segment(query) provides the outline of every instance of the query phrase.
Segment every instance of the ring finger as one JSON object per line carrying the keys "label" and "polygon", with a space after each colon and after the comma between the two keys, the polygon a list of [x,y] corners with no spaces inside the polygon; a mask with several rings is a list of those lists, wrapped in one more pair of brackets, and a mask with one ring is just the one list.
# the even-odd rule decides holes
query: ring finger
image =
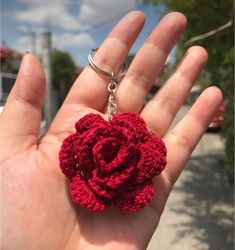
{"label": "ring finger", "polygon": [[160,90],[153,98],[145,107],[142,112],[141,115],[145,120],[148,125],[149,130],[153,133],[162,136],[164,135],[182,104],[190,91],[197,78],[204,66],[207,60],[207,52],[203,48],[198,46],[194,46],[189,49],[182,60],[179,64],[176,70],[165,84]]}

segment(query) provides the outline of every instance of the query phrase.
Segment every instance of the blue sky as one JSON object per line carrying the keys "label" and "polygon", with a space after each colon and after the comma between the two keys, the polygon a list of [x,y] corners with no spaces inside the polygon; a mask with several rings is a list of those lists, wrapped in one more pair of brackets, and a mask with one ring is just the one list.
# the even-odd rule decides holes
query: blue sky
{"label": "blue sky", "polygon": [[144,5],[141,1],[137,0],[72,0],[11,0],[7,1],[2,1],[1,16],[1,42],[5,42],[7,46],[23,52],[27,51],[32,51],[32,37],[29,33],[35,32],[36,36],[36,52],[40,55],[42,33],[48,26],[52,33],[52,47],[67,51],[71,54],[78,65],[87,65],[87,55],[90,48],[98,47],[121,16],[133,9],[138,9],[144,12],[146,16],[146,23],[144,28],[132,49],[131,54],[136,52],[158,21],[164,11],[164,7],[160,6]]}

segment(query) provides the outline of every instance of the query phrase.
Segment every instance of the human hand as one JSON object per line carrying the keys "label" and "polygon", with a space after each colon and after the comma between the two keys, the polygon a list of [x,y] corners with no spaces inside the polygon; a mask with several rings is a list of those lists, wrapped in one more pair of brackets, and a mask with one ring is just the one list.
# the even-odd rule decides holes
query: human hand
{"label": "human hand", "polygon": [[[165,135],[174,117],[181,106],[202,69],[207,59],[207,54],[203,48],[196,46],[189,49],[176,70],[152,100],[142,109],[144,101],[150,87],[160,72],[171,49],[175,44],[186,25],[186,18],[181,13],[171,13],[164,17],[150,35],[138,52],[121,84],[117,92],[117,99],[120,112],[130,111],[140,113],[146,122],[150,131],[164,139],[168,152],[166,169],[158,176],[154,178],[155,194],[149,205],[137,213],[127,213],[112,209],[108,209],[99,213],[93,213],[83,208],[74,205],[67,190],[66,178],[62,173],[59,166],[58,155],[63,139],[74,132],[74,125],[77,120],[89,113],[99,113],[107,117],[106,113],[108,93],[107,88],[108,79],[94,71],[91,67],[87,66],[75,82],[62,106],[48,130],[42,138],[38,139],[41,119],[41,108],[44,100],[45,82],[43,71],[40,63],[36,57],[29,53],[24,56],[16,82],[10,94],[1,116],[1,148],[2,190],[2,245],[4,250],[69,249],[145,249],[158,224],[168,197],[174,184],[178,178],[193,150],[202,136],[220,104],[222,99],[221,92],[215,87],[211,87],[204,91],[187,114],[174,129]],[[97,64],[109,72],[116,71],[121,66],[144,23],[144,15],[136,10],[126,16],[120,21],[100,47],[94,58]]]}

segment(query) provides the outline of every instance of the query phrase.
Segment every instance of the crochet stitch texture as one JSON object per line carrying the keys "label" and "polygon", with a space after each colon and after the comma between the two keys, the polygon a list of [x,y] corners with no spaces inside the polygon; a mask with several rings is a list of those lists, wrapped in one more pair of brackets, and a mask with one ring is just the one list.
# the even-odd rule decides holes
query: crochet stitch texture
{"label": "crochet stitch texture", "polygon": [[114,116],[111,122],[106,121],[99,114],[89,114],[80,119],[75,126],[76,132],[65,139],[63,143],[59,154],[60,166],[63,173],[69,178],[69,186],[71,195],[74,202],[92,211],[101,211],[108,207],[116,207],[123,211],[132,212],[138,211],[148,204],[153,197],[154,191],[152,180],[154,176],[159,175],[166,165],[166,148],[164,143],[161,138],[148,133],[144,120],[137,114],[131,112],[119,114]]}

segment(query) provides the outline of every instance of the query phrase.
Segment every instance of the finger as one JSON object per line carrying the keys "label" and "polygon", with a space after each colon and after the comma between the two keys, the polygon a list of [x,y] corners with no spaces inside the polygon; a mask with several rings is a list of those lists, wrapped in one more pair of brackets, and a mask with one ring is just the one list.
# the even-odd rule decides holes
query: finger
{"label": "finger", "polygon": [[141,110],[144,101],[150,88],[158,75],[161,71],[163,67],[167,57],[170,51],[175,44],[179,38],[186,25],[186,18],[180,13],[174,12],[165,16],[155,28],[139,51],[133,61],[117,92],[117,98],[120,111],[123,112],[127,111],[138,112]]}
{"label": "finger", "polygon": [[188,113],[176,127],[166,136],[165,141],[168,152],[167,159],[168,163],[165,171],[166,171],[173,185],[175,183],[194,149],[205,132],[212,119],[216,114],[218,109],[221,104],[222,100],[222,96],[221,92],[218,88],[214,87],[210,87],[203,92],[192,107]]}
{"label": "finger", "polygon": [[3,150],[9,151],[9,147],[11,149],[11,153],[14,154],[14,149],[22,151],[36,144],[38,135],[40,129],[41,113],[41,108],[43,104],[44,99],[45,87],[45,79],[42,67],[40,62],[34,55],[30,54],[26,54],[23,58],[17,78],[13,88],[10,94],[4,107],[3,113],[1,115],[1,126],[2,138],[4,142],[4,146]]}
{"label": "finger", "polygon": [[188,95],[193,85],[198,77],[204,66],[207,60],[207,52],[203,48],[198,46],[194,46],[189,49],[185,55],[183,59],[179,64],[176,70],[170,78],[151,101],[146,105],[141,114],[141,115],[145,120],[148,125],[149,130],[155,134],[163,136],[169,127],[176,114],[181,106]]}
{"label": "finger", "polygon": [[[100,47],[94,57],[94,60],[98,66],[108,72],[117,72],[122,65],[125,60],[132,45],[136,39],[144,24],[145,19],[143,13],[139,11],[132,11],[123,18],[121,20],[114,28]],[[98,73],[88,65],[79,77],[74,84],[64,104],[71,103],[81,103],[87,106],[97,110],[102,111],[104,107],[107,102],[108,93],[107,86],[110,79]]]}

